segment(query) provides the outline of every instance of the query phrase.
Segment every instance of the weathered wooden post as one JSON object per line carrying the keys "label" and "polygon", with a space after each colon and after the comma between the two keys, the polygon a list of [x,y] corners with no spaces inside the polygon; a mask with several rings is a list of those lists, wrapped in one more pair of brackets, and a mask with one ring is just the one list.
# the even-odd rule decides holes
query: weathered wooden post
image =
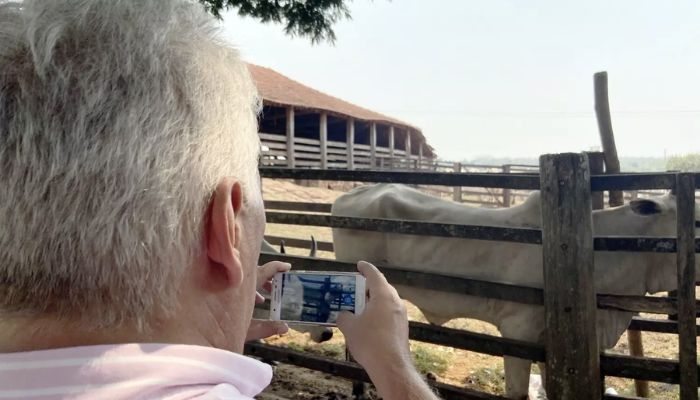
{"label": "weathered wooden post", "polygon": [[376,123],[372,122],[370,126],[370,169],[376,168],[377,164],[376,162],[377,158],[377,154],[376,150],[377,144],[377,127]]}
{"label": "weathered wooden post", "polygon": [[589,165],[585,154],[570,154],[545,155],[540,158],[540,173],[544,278],[545,342],[547,377],[545,382],[548,398],[555,399],[582,399],[601,400],[600,362],[596,326],[596,302],[593,271],[594,262],[592,220],[592,204]]}
{"label": "weathered wooden post", "polygon": [[355,170],[354,161],[354,136],[355,131],[354,126],[354,118],[348,118],[346,126],[346,141],[347,149],[346,147],[347,157],[347,170]]}
{"label": "weathered wooden post", "polygon": [[319,117],[319,121],[320,151],[321,169],[328,169],[327,141],[327,137],[328,133],[327,126],[327,122],[328,120],[326,112],[321,112]]}
{"label": "weathered wooden post", "polygon": [[[457,202],[462,203],[462,187],[460,186],[456,186],[454,187],[453,188],[453,201]],[[462,168],[461,163],[455,161],[454,166],[454,173],[461,173]]]}
{"label": "weathered wooden post", "polygon": [[394,168],[395,146],[395,129],[393,125],[389,127],[389,154],[390,160],[389,169],[393,169]]}
{"label": "weathered wooden post", "polygon": [[[505,188],[501,190],[503,190],[503,203],[504,207],[510,207],[512,202],[511,195],[512,194],[511,189]],[[502,170],[504,174],[508,174],[511,173],[511,165],[502,165]]]}
{"label": "weathered wooden post", "polygon": [[[607,173],[613,174],[620,173],[620,164],[615,143],[609,106],[608,87],[608,81],[607,72],[603,71],[594,74],[594,87],[595,109],[604,156],[606,169]],[[609,195],[611,206],[624,205],[622,191],[610,191]]]}
{"label": "weathered wooden post", "polygon": [[[604,158],[603,153],[599,152],[587,152],[588,160],[589,160],[590,172],[591,175],[603,175],[605,172]],[[599,192],[592,193],[592,206],[594,210],[599,210],[604,208],[604,192],[601,191]]]}
{"label": "weathered wooden post", "polygon": [[677,245],[678,289],[677,294],[678,314],[679,352],[680,380],[680,400],[698,400],[697,349],[696,345],[695,274],[695,188],[694,174],[689,173],[680,173],[676,175],[675,192],[677,207]]}
{"label": "weathered wooden post", "polygon": [[[614,137],[609,104],[608,85],[608,79],[607,72],[603,71],[594,74],[594,92],[595,110],[604,157],[606,174],[619,174],[621,170]],[[642,334],[641,331],[627,330],[628,343],[630,350],[630,355],[637,357],[644,357]],[[623,191],[610,191],[608,204],[612,207],[624,205]],[[649,389],[648,382],[644,381],[635,380],[636,395],[642,397],[649,397]]]}
{"label": "weathered wooden post", "polygon": [[294,147],[295,131],[295,113],[293,107],[290,106],[286,108],[286,119],[287,159],[287,167],[291,168],[295,168],[295,151]]}

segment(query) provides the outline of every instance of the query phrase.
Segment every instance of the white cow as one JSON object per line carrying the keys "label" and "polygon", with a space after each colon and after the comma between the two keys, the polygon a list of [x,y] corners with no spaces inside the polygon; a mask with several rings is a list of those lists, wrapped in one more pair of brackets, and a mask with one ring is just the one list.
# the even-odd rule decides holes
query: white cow
{"label": "white cow", "polygon": [[[348,262],[363,260],[380,264],[400,266],[421,271],[538,288],[543,288],[542,254],[540,245],[409,235],[352,230],[332,229],[336,258]],[[332,208],[332,216],[413,220],[427,222],[537,229],[541,227],[540,193],[532,194],[523,205],[504,209],[487,209],[470,207],[436,198],[403,185],[381,184],[357,188],[337,199]],[[417,306],[431,323],[441,325],[453,318],[472,318],[488,322],[496,326],[504,337],[542,343],[544,327],[543,307],[397,285],[399,294]],[[640,295],[676,289],[676,263],[674,254],[617,252],[595,252],[595,286],[598,293],[625,295]],[[599,236],[676,236],[676,214],[675,197],[668,195],[659,198],[634,200],[629,205],[593,212],[594,233]],[[597,310],[599,342],[602,348],[612,348],[630,323],[633,313]],[[509,398],[519,399],[527,397],[531,361],[505,356],[506,393]],[[700,261],[695,270],[700,270]]]}
{"label": "white cow", "polygon": [[[333,330],[328,327],[302,324],[289,324],[290,328],[301,333],[308,333],[310,337],[314,342],[319,343],[327,341],[331,339],[333,335]],[[269,311],[255,308],[253,317],[257,319],[269,319]],[[261,251],[272,253],[276,253],[277,251],[274,247],[267,242],[263,240]],[[312,247],[310,251],[310,257],[314,257],[316,253],[316,242],[312,237]],[[284,254],[284,248],[282,245],[281,249],[281,253]],[[298,315],[301,316],[301,310]]]}

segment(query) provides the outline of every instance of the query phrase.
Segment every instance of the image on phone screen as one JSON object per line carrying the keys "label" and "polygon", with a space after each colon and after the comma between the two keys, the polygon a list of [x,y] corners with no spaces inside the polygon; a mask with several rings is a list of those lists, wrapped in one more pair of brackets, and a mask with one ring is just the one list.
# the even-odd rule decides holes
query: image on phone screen
{"label": "image on phone screen", "polygon": [[327,324],[335,324],[339,313],[343,311],[355,312],[356,300],[357,279],[355,275],[295,274],[283,274],[281,285],[280,320]]}

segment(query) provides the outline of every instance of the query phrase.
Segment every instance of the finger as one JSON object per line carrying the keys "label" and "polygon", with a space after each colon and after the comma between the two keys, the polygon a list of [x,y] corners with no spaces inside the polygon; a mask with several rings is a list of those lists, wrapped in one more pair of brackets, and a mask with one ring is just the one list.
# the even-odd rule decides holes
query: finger
{"label": "finger", "polygon": [[338,316],[336,322],[338,328],[344,333],[346,328],[353,325],[357,316],[349,311],[342,311]]}
{"label": "finger", "polygon": [[265,302],[265,297],[258,292],[256,290],[255,303],[256,304],[261,304]]}
{"label": "finger", "polygon": [[382,273],[373,265],[364,261],[360,261],[357,265],[358,270],[366,279],[366,287],[372,297],[383,294],[390,294],[390,289],[391,287]]}
{"label": "finger", "polygon": [[283,272],[288,272],[291,268],[291,264],[278,261],[272,261],[258,268],[257,273],[257,277],[258,287],[262,286],[273,278],[276,273]]}
{"label": "finger", "polygon": [[265,282],[264,282],[261,288],[263,290],[269,293],[272,291],[272,281],[270,280]]}
{"label": "finger", "polygon": [[272,336],[286,333],[288,331],[288,327],[286,323],[279,321],[275,321],[259,320],[253,319],[249,327],[246,338],[246,341],[256,340],[266,338]]}

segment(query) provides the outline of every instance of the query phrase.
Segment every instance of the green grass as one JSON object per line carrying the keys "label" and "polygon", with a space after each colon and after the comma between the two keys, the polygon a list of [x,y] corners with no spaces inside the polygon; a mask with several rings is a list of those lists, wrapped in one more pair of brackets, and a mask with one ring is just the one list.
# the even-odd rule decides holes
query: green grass
{"label": "green grass", "polygon": [[448,368],[452,357],[452,353],[441,352],[432,347],[416,344],[412,346],[412,354],[414,363],[419,372],[423,374],[431,373],[439,375],[444,374]]}
{"label": "green grass", "polygon": [[342,344],[338,343],[303,344],[293,342],[289,342],[286,346],[290,349],[303,352],[307,352],[344,361],[345,357],[345,348]]}
{"label": "green grass", "polygon": [[492,393],[503,394],[505,391],[505,375],[503,367],[497,367],[495,368],[482,368],[477,370],[470,374],[465,380],[468,386],[478,388]]}

